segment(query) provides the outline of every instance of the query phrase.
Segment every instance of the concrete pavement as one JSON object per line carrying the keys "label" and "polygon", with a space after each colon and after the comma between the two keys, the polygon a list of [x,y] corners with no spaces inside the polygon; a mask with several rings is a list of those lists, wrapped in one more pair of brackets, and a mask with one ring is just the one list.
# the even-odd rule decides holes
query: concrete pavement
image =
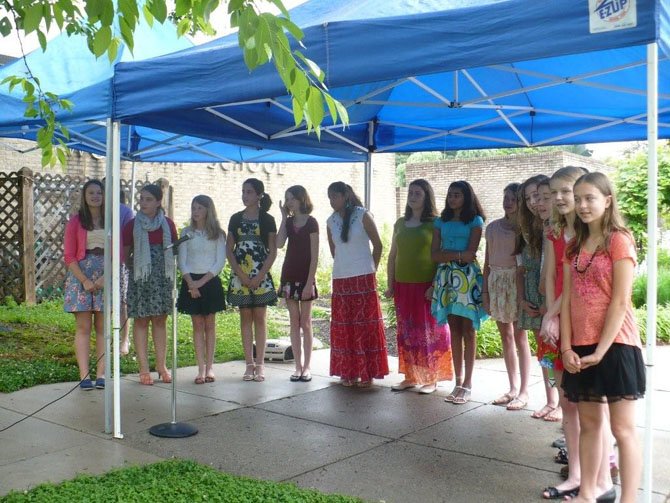
{"label": "concrete pavement", "polygon": [[[243,382],[244,362],[216,364],[217,382],[203,385],[194,385],[195,368],[178,369],[177,419],[198,426],[199,434],[185,439],[164,439],[149,435],[148,428],[171,420],[171,385],[159,384],[149,387],[139,385],[137,374],[122,378],[122,440],[104,434],[103,393],[99,391],[82,392],[78,389],[0,435],[0,496],[14,489],[24,490],[46,481],[62,481],[82,473],[98,474],[120,466],[149,463],[173,457],[192,459],[226,472],[275,481],[291,481],[303,487],[358,496],[371,501],[400,502],[450,502],[539,501],[542,488],[560,482],[550,443],[561,434],[557,425],[530,418],[531,411],[542,406],[544,394],[538,365],[534,364],[530,399],[527,409],[515,413],[489,403],[507,389],[503,360],[478,360],[475,368],[472,400],[466,405],[454,405],[443,402],[453,385],[445,381],[433,395],[421,395],[415,391],[391,392],[389,387],[402,378],[395,373],[367,389],[345,388],[328,376],[329,350],[315,351],[311,383],[290,383],[292,363],[268,363],[265,383]],[[670,502],[670,426],[670,347],[661,347],[657,349],[654,401],[653,502]],[[69,391],[76,383],[63,383],[36,387],[9,394],[0,394],[0,430]],[[645,399],[638,403],[637,425],[644,425]],[[398,368],[395,358],[390,367]]]}

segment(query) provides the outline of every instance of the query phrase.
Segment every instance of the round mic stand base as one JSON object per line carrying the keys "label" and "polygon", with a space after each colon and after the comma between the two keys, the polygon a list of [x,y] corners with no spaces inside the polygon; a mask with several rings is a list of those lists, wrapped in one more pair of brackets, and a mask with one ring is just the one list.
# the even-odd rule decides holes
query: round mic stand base
{"label": "round mic stand base", "polygon": [[152,426],[149,430],[149,433],[157,437],[170,438],[185,438],[197,434],[199,430],[194,426],[188,423],[179,422],[175,423],[168,422],[170,423],[164,423]]}

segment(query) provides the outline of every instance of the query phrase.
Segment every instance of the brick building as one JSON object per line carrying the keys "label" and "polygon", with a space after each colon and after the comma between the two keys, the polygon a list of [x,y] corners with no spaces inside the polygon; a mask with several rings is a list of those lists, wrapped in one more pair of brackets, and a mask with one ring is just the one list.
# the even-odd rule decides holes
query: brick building
{"label": "brick building", "polygon": [[[454,181],[465,179],[471,184],[484,209],[488,222],[503,216],[502,202],[504,186],[513,182],[521,182],[533,175],[542,173],[549,176],[559,168],[570,165],[581,166],[593,171],[610,172],[613,168],[594,159],[567,152],[551,151],[535,154],[520,154],[491,157],[452,159],[406,165],[406,179],[408,183],[417,178],[424,178],[430,182],[435,192],[437,208],[440,212],[444,207],[446,195],[449,185]],[[397,212],[403,212],[406,199],[406,188],[400,188],[397,194]]]}

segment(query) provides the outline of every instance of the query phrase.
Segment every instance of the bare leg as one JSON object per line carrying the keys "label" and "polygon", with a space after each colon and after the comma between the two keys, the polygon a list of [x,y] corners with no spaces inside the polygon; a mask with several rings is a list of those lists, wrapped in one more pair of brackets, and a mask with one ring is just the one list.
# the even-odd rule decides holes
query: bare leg
{"label": "bare leg", "polygon": [[216,344],[216,314],[212,313],[204,317],[205,324],[204,328],[205,346],[205,366],[206,376],[212,378],[214,377],[213,367]]}
{"label": "bare leg", "polygon": [[198,369],[197,377],[204,379],[205,375],[205,317],[201,315],[192,315],[191,317],[192,321],[193,337],[195,353]]}
{"label": "bare leg", "polygon": [[448,315],[448,321],[451,335],[452,351],[452,358],[455,376],[455,387],[450,394],[453,395],[457,392],[456,388],[461,386],[463,383],[463,360],[464,356],[463,351],[463,336],[460,327],[459,317],[452,315]]}
{"label": "bare leg", "polygon": [[104,332],[104,316],[102,312],[98,311],[93,313],[93,317],[96,333],[96,359],[97,363],[96,370],[96,378],[105,378],[105,360],[104,355],[106,350]]}
{"label": "bare leg", "polygon": [[642,462],[640,446],[637,434],[635,430],[635,401],[625,399],[609,404],[611,427],[619,448],[619,456],[621,487],[621,503],[634,503],[636,499],[636,491],[639,486],[641,477]]}
{"label": "bare leg", "polygon": [[498,321],[496,323],[501,337],[503,356],[509,383],[508,395],[515,398],[518,394],[518,381],[517,377],[519,365],[515,345],[515,340],[514,327],[513,323],[506,323]]}
{"label": "bare leg", "polygon": [[[580,424],[579,453],[581,468],[580,499],[587,501],[593,501],[597,496],[596,483],[603,456],[604,422],[605,415],[604,411],[605,405],[597,402],[579,402],[577,406]],[[568,452],[572,463],[572,452]],[[564,417],[566,412],[564,408]]]}
{"label": "bare leg", "polygon": [[528,386],[530,378],[531,358],[531,351],[526,331],[517,327],[515,323],[514,330],[514,338],[518,355],[518,360],[520,376],[520,385],[518,398],[526,403],[528,399]]}
{"label": "bare leg", "polygon": [[250,308],[240,308],[240,319],[242,342],[246,363],[253,365],[253,310]]}
{"label": "bare leg", "polygon": [[303,362],[302,367],[303,373],[310,371],[311,356],[313,347],[312,316],[312,301],[300,301],[300,328],[302,329],[303,337]]}
{"label": "bare leg", "polygon": [[150,318],[134,318],[133,329],[135,349],[138,359],[140,373],[149,373],[150,371],[147,354],[148,332],[148,325]]}
{"label": "bare leg", "polygon": [[266,307],[256,307],[252,309],[253,317],[254,333],[256,344],[256,368],[254,380],[261,382],[265,380],[264,371],[264,356],[267,337],[266,316]]}
{"label": "bare leg", "polygon": [[127,313],[127,304],[123,302],[120,305],[120,316],[121,330],[120,353],[123,356],[129,354],[129,321]]}
{"label": "bare leg", "polygon": [[167,315],[151,316],[152,328],[152,335],[156,357],[156,369],[164,381],[169,381],[169,379],[163,379],[164,374],[169,374],[166,364],[167,344],[166,323]]}
{"label": "bare leg", "polygon": [[286,299],[286,303],[289,314],[290,324],[290,334],[291,344],[295,361],[295,371],[293,375],[299,377],[302,373],[303,369],[302,360],[302,345],[300,333],[301,323],[300,314],[300,302],[292,299]]}
{"label": "bare leg", "polygon": [[463,383],[463,388],[472,389],[472,377],[474,368],[476,353],[476,332],[473,327],[472,321],[465,318],[461,318],[461,324],[464,342],[464,355],[465,371]]}
{"label": "bare leg", "polygon": [[79,369],[80,381],[89,375],[90,342],[92,322],[93,313],[89,310],[84,312],[74,312],[76,326],[75,337],[75,353]]}

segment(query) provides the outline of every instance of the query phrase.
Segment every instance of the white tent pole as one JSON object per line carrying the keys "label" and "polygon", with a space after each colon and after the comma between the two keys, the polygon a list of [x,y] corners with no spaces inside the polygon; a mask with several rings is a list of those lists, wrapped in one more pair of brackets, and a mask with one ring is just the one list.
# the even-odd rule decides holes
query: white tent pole
{"label": "white tent pole", "polygon": [[[111,365],[112,361],[110,352],[111,344],[112,310],[112,303],[111,292],[112,282],[111,265],[112,249],[111,245],[112,205],[112,147],[113,149],[111,120],[107,120],[106,145],[105,195],[105,213],[104,218],[105,240],[104,263],[104,309],[105,367],[106,377],[111,377]],[[112,433],[112,403],[111,388],[107,386],[104,393],[104,401],[105,433]],[[96,333],[96,338],[100,335]]]}
{"label": "white tent pole", "polygon": [[112,206],[112,223],[111,227],[112,233],[112,254],[111,268],[112,284],[111,293],[113,318],[112,322],[113,330],[113,352],[114,374],[113,387],[114,409],[114,438],[124,438],[121,432],[120,385],[121,381],[120,358],[120,346],[119,342],[120,328],[120,256],[121,252],[120,243],[120,170],[121,140],[120,136],[121,122],[112,122]]}
{"label": "white tent pole", "polygon": [[646,339],[647,359],[646,364],[647,390],[644,439],[643,480],[643,502],[648,503],[652,502],[653,418],[654,386],[654,355],[656,343],[657,295],[657,203],[658,199],[657,180],[658,171],[657,164],[658,110],[658,51],[656,43],[652,43],[647,46],[647,105],[648,167],[648,207],[647,232],[648,236],[647,251],[647,316]]}

